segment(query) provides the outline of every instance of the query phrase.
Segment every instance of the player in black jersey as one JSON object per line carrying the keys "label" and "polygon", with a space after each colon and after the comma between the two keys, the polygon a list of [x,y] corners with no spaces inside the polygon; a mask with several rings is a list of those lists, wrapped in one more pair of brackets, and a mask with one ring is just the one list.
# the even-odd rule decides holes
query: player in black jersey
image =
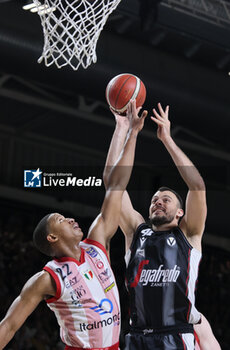
{"label": "player in black jersey", "polygon": [[[168,118],[169,106],[164,110],[159,102],[158,106],[159,112],[153,108],[154,116],[150,118],[157,124],[157,137],[163,144],[170,155],[188,189],[184,213],[180,196],[174,191],[166,187],[161,188],[153,195],[149,210],[150,226],[146,223],[142,215],[133,208],[131,201],[127,192],[123,194],[122,208],[120,222],[120,226],[125,235],[126,245],[127,285],[130,296],[130,332],[126,337],[126,350],[194,350],[195,344],[193,325],[200,322],[200,314],[195,307],[195,291],[199,264],[201,257],[201,240],[204,229],[207,211],[206,204],[206,194],[204,181],[194,165],[173,140],[170,133],[170,122]],[[125,140],[128,124],[126,119],[114,113],[116,120],[116,126],[108,153],[104,175],[105,187],[109,174],[109,170],[116,161]]]}

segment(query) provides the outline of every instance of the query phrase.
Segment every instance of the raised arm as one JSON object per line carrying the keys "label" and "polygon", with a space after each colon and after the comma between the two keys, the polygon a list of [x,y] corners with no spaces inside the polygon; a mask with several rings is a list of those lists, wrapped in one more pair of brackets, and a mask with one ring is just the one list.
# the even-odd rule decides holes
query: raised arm
{"label": "raised arm", "polygon": [[[144,120],[147,115],[147,111],[144,111],[139,119],[136,108],[135,101],[132,101],[128,108],[129,130],[126,126],[121,138],[123,140],[121,148],[116,146],[116,154],[113,159],[108,159],[107,165],[103,175],[106,183],[106,193],[100,214],[93,223],[90,228],[88,237],[98,241],[108,249],[109,249],[109,241],[118,228],[121,210],[122,197],[128,183],[132,170],[134,159],[137,136],[144,124]],[[115,134],[114,139],[118,137]],[[118,151],[121,154],[118,156]],[[115,164],[112,164],[114,160]]]}
{"label": "raised arm", "polygon": [[[106,188],[108,184],[108,179],[112,168],[118,159],[119,155],[120,155],[125,143],[129,126],[129,119],[116,113],[112,110],[111,110],[114,115],[116,122],[115,129],[111,141],[105,165],[103,176],[104,183]],[[125,235],[126,243],[126,250],[128,249],[131,243],[133,235],[135,231],[137,226],[144,221],[143,217],[133,208],[128,192],[124,191],[122,198],[122,205],[119,224],[122,230]],[[141,107],[136,109],[137,115],[140,111]],[[147,115],[145,110],[145,112],[143,112]]]}
{"label": "raised arm", "polygon": [[185,154],[176,144],[172,138],[170,132],[170,122],[168,118],[169,107],[167,106],[164,112],[160,102],[158,105],[159,113],[153,108],[154,117],[150,118],[158,125],[157,136],[162,142],[172,158],[181,176],[188,187],[188,192],[186,200],[185,214],[180,223],[180,227],[194,247],[201,250],[201,239],[204,229],[207,212],[206,197],[205,184],[199,172],[189,158]]}
{"label": "raised arm", "polygon": [[111,109],[116,121],[115,129],[113,134],[108,152],[107,156],[103,173],[103,179],[105,187],[106,188],[108,187],[108,183],[110,174],[113,167],[116,163],[120,155],[125,143],[130,125],[130,120],[126,116],[122,116],[118,114]]}
{"label": "raised arm", "polygon": [[13,337],[17,330],[20,328],[27,318],[34,310],[41,301],[49,296],[55,296],[55,288],[51,279],[51,277],[47,272],[43,271],[38,273],[29,279],[23,288],[20,294],[14,301],[10,307],[4,319],[0,323],[0,349],[3,349]]}

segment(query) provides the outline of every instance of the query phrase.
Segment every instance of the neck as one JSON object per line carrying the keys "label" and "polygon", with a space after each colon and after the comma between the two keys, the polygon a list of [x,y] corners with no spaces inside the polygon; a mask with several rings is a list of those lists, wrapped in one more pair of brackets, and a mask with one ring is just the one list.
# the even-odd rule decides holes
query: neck
{"label": "neck", "polygon": [[152,229],[155,231],[168,231],[178,226],[178,222],[176,222],[172,221],[174,222],[163,224],[158,226],[152,225]]}
{"label": "neck", "polygon": [[81,249],[79,245],[79,244],[76,245],[71,247],[71,248],[67,246],[64,247],[60,250],[55,253],[55,257],[59,258],[66,257],[70,257],[75,259],[79,261],[80,261],[81,253]]}

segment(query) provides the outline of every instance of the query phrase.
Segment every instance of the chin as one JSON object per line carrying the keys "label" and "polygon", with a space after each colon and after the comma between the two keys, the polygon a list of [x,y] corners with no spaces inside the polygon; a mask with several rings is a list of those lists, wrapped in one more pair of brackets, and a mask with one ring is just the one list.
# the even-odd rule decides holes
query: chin
{"label": "chin", "polygon": [[165,220],[168,218],[162,213],[162,215],[156,215],[152,217],[151,218],[150,220],[152,221]]}
{"label": "chin", "polygon": [[162,216],[156,216],[150,219],[151,224],[155,226],[155,227],[162,226],[160,225],[171,223],[172,219],[173,218],[168,218],[164,215]]}

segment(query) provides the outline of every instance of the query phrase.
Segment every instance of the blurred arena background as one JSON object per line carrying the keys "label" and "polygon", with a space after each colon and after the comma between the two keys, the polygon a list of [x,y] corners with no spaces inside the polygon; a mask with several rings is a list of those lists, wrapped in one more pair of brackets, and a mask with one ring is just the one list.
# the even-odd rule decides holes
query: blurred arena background
{"label": "blurred arena background", "polygon": [[[208,216],[203,243],[203,258],[200,268],[199,285],[197,293],[197,307],[209,320],[223,350],[229,350],[230,336],[228,328],[230,320],[230,247],[229,207],[230,197],[230,140],[229,136],[230,122],[230,1],[202,0],[123,0],[109,18],[98,42],[97,49],[98,61],[86,70],[81,68],[75,71],[68,67],[58,70],[54,65],[48,68],[36,62],[42,52],[43,40],[42,30],[38,14],[21,9],[29,1],[19,0],[0,0],[0,232],[2,247],[0,254],[0,282],[1,318],[28,278],[43,267],[47,259],[34,249],[31,238],[34,226],[45,213],[57,211],[76,218],[85,233],[100,209],[104,193],[103,188],[64,188],[58,187],[24,188],[23,173],[26,169],[40,169],[44,172],[70,172],[77,176],[94,176],[101,177],[106,154],[113,131],[114,121],[105,100],[105,88],[109,80],[115,75],[128,72],[139,76],[146,85],[147,97],[144,107],[150,111],[160,101],[164,106],[169,103],[173,137],[197,166],[204,178],[207,186]],[[156,128],[149,119],[138,139],[134,172],[129,188],[135,207],[147,217],[151,194],[159,185],[170,185],[183,195],[186,189],[182,183],[177,181],[179,177],[166,151],[156,137]],[[14,350],[55,350],[64,348],[59,341],[58,330],[55,319],[43,302],[5,349]],[[124,247],[122,234],[119,230],[112,243],[112,263],[120,290],[123,313],[123,325],[121,339],[122,350],[123,333],[127,331],[127,296],[124,285]]]}

